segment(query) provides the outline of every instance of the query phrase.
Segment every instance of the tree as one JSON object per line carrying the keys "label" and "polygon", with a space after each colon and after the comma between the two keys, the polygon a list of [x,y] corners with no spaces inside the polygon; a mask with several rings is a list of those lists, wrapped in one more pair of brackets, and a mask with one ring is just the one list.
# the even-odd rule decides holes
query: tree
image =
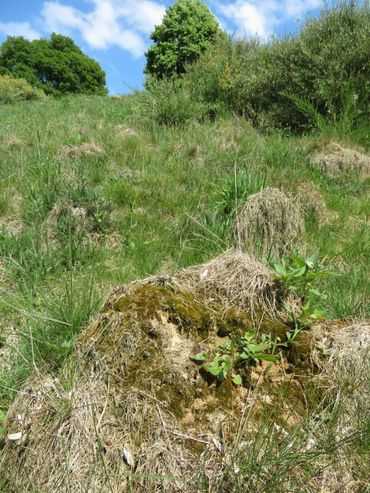
{"label": "tree", "polygon": [[69,93],[100,94],[106,94],[105,79],[105,74],[98,62],[84,54],[71,38],[53,33],[50,40],[40,39],[29,41],[21,37],[10,37],[0,46],[0,73],[6,73],[16,78],[23,78],[35,87],[42,89],[48,94],[59,95]]}
{"label": "tree", "polygon": [[195,62],[211,43],[215,41],[218,35],[222,32],[219,27],[216,19],[210,12],[207,6],[200,0],[179,0],[167,9],[162,24],[156,27],[150,37],[154,43],[146,53],[147,63],[145,71],[147,75],[151,75],[158,79],[161,79],[184,73],[186,65]]}

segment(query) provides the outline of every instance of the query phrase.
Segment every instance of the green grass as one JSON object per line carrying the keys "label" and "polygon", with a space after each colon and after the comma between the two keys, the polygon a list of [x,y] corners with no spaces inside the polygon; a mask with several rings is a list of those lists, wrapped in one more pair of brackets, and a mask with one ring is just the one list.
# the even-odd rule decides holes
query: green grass
{"label": "green grass", "polygon": [[[323,282],[321,289],[328,297],[321,303],[330,318],[367,317],[369,244],[367,184],[360,181],[355,173],[339,179],[327,179],[310,162],[310,151],[321,139],[320,133],[299,137],[276,131],[263,134],[252,128],[241,118],[225,115],[214,121],[192,119],[180,125],[166,126],[148,121],[140,95],[134,95],[117,102],[107,97],[74,97],[2,107],[2,123],[0,130],[0,270],[1,282],[0,303],[1,331],[12,326],[19,337],[19,347],[12,355],[10,368],[0,370],[0,409],[6,410],[16,391],[35,368],[54,373],[70,353],[77,336],[113,288],[134,279],[207,260],[233,245],[229,232],[236,209],[250,195],[267,186],[274,186],[294,195],[300,182],[312,182],[323,197],[328,209],[329,221],[322,226],[312,214],[306,216],[306,231],[299,254],[318,252],[325,268],[338,271],[338,275]],[[66,151],[66,146],[94,143],[104,149],[102,154],[72,158]],[[243,472],[251,478],[250,488],[258,478],[255,462],[245,463]],[[215,491],[224,491],[230,478],[222,477]],[[21,226],[20,232],[12,234],[9,223],[16,220]],[[262,491],[277,491],[271,480]],[[290,458],[286,456],[283,469],[290,472]],[[266,444],[267,458],[275,446]]]}
{"label": "green grass", "polygon": [[[327,179],[311,165],[308,151],[315,143],[316,137],[290,137],[277,131],[264,135],[251,128],[241,118],[225,117],[212,122],[191,121],[180,127],[148,124],[146,117],[141,119],[141,97],[133,96],[117,102],[103,97],[81,97],[4,107],[0,132],[1,183],[6,185],[0,203],[2,217],[16,219],[22,224],[22,231],[13,237],[5,228],[0,235],[0,252],[4,269],[3,312],[7,313],[8,298],[24,312],[40,312],[48,318],[51,309],[42,294],[59,297],[71,275],[75,280],[75,289],[84,286],[86,276],[92,278],[97,292],[106,294],[113,286],[171,267],[182,267],[208,259],[233,244],[228,233],[236,209],[248,196],[267,186],[275,186],[294,194],[299,183],[311,181],[323,196],[334,219],[323,227],[307,216],[305,243],[308,251],[318,251],[325,260],[326,267],[337,268],[341,274],[327,284],[329,299],[336,299],[328,308],[331,317],[364,315],[366,275],[364,266],[369,256],[368,242],[366,186],[354,175],[341,179]],[[73,159],[65,151],[65,146],[94,142],[104,150],[102,154]],[[10,136],[16,136],[21,143],[7,147]],[[80,209],[87,215],[82,220],[72,214]],[[65,330],[66,340],[75,331]],[[132,134],[123,134],[127,126]]]}

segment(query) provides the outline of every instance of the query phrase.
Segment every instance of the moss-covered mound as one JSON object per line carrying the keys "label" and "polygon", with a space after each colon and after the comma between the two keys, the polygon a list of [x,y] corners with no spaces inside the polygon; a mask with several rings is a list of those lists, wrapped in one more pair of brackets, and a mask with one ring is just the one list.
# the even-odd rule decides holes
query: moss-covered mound
{"label": "moss-covered mound", "polygon": [[242,385],[235,385],[229,375],[221,381],[208,373],[191,357],[203,350],[209,350],[252,329],[257,329],[257,337],[279,337],[282,342],[289,327],[284,322],[280,289],[267,269],[245,255],[229,253],[206,264],[167,277],[154,277],[127,285],[113,293],[99,315],[81,335],[74,355],[56,380],[37,374],[25,387],[7,415],[7,438],[3,444],[0,466],[10,491],[25,492],[85,491],[113,492],[136,491],[199,491],[200,481],[211,487],[226,470],[237,474],[238,466],[234,462],[241,454],[245,454],[250,438],[258,433],[263,437],[271,433],[264,426],[267,415],[272,416],[274,425],[286,435],[299,424],[320,393],[317,389],[311,393],[307,378],[314,373],[309,342],[302,343],[305,358],[301,361],[293,351],[281,351],[278,361],[253,361],[241,369]]}

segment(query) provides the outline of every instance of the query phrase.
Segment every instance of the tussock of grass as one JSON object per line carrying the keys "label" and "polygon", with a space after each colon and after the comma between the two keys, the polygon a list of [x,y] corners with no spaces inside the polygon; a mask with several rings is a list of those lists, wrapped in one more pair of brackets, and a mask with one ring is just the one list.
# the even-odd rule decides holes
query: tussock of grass
{"label": "tussock of grass", "polygon": [[364,180],[370,177],[370,157],[367,155],[352,149],[344,148],[335,142],[331,142],[326,148],[317,153],[314,157],[314,161],[325,174],[330,177],[335,177],[339,175],[353,171],[357,173]]}
{"label": "tussock of grass", "polygon": [[271,256],[280,256],[288,254],[292,249],[292,246],[297,244],[299,238],[303,236],[304,227],[304,223],[300,206],[295,202],[293,198],[287,196],[279,190],[275,188],[268,187],[256,194],[250,196],[237,215],[233,228],[233,233],[237,239],[238,245],[246,251],[254,252],[262,257]]}

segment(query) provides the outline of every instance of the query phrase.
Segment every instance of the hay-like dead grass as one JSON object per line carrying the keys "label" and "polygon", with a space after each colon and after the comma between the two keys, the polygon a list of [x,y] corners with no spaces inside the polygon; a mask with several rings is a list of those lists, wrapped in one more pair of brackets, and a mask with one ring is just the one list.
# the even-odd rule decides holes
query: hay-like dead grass
{"label": "hay-like dead grass", "polygon": [[51,210],[48,214],[44,222],[48,243],[56,243],[61,234],[58,230],[58,224],[61,219],[65,217],[70,217],[75,222],[75,226],[79,230],[86,229],[87,211],[86,207],[74,206],[72,202],[64,199],[56,202]]}
{"label": "hay-like dead grass", "polygon": [[250,196],[245,204],[238,213],[233,228],[233,232],[240,248],[248,252],[253,252],[265,257],[269,255],[276,256],[286,255],[289,252],[299,239],[304,230],[304,222],[302,212],[300,207],[293,198],[287,196],[278,189],[269,187],[259,192]]}
{"label": "hay-like dead grass", "polygon": [[338,177],[344,173],[351,171],[356,171],[364,179],[370,178],[370,156],[352,149],[342,147],[341,145],[335,142],[331,142],[325,147],[316,153],[313,157],[314,162],[323,173],[332,178]]}
{"label": "hay-like dead grass", "polygon": [[[346,401],[346,412],[342,415],[348,420],[347,427],[359,411],[359,401],[368,406],[370,399],[370,322],[365,320],[355,320],[351,323],[325,324],[318,325],[318,329],[313,330],[313,336],[314,346],[311,354],[314,362],[320,369],[320,378],[325,379],[332,384],[332,390],[340,388],[343,382],[353,391],[351,400]],[[319,343],[315,342],[315,338],[319,339]]]}
{"label": "hay-like dead grass", "polygon": [[24,143],[17,135],[13,134],[8,134],[10,135],[4,136],[4,137],[1,144],[2,149],[7,150],[11,150],[17,148],[23,147],[25,145]]}
{"label": "hay-like dead grass", "polygon": [[299,184],[294,195],[296,201],[299,205],[304,215],[313,214],[317,222],[320,227],[325,225],[336,219],[335,213],[329,210],[326,205],[324,198],[315,185],[312,182],[308,181]]}
{"label": "hay-like dead grass", "polygon": [[4,231],[10,235],[15,236],[21,233],[23,229],[23,223],[20,218],[20,214],[23,197],[17,190],[12,187],[5,191],[8,198],[8,202],[7,207],[5,213],[0,218],[0,231]]}
{"label": "hay-like dead grass", "polygon": [[65,156],[72,159],[79,159],[87,157],[103,155],[105,150],[98,144],[94,143],[84,143],[79,145],[67,145],[62,147],[60,152],[62,156]]}
{"label": "hay-like dead grass", "polygon": [[[256,322],[261,314],[280,320],[284,319],[287,315],[284,309],[284,304],[287,300],[283,298],[283,292],[281,284],[275,280],[276,273],[247,254],[237,250],[230,250],[206,263],[198,265],[161,277],[162,281],[185,286],[190,290],[199,293],[206,298],[221,304],[227,309],[232,307],[249,311],[252,317],[256,315]],[[159,282],[156,276],[132,283],[117,290],[115,294],[124,293],[131,290],[137,283],[142,284]]]}
{"label": "hay-like dead grass", "polygon": [[[277,417],[283,425],[285,434],[294,430],[307,411],[305,387],[313,365],[294,366],[284,354],[280,362],[273,364],[250,365],[243,370],[243,386],[235,387],[228,378],[221,383],[208,378],[190,357],[200,350],[220,344],[227,335],[241,333],[257,325],[260,334],[269,333],[283,336],[288,327],[265,312],[279,314],[280,295],[271,272],[259,263],[239,252],[229,252],[205,264],[190,268],[171,275],[153,277],[131,283],[113,292],[100,314],[80,336],[74,356],[65,366],[58,380],[36,375],[23,389],[9,411],[7,418],[7,435],[21,432],[19,440],[7,440],[0,454],[0,471],[13,491],[51,493],[56,491],[118,493],[125,491],[174,493],[199,491],[200,484],[207,485],[207,491],[216,491],[216,486],[225,474],[235,475],[243,455],[251,453],[250,443],[257,433],[266,433],[259,428],[265,412],[271,413],[284,387],[287,391],[283,403],[277,410]],[[333,359],[344,351],[346,346],[343,337],[336,340],[333,333]],[[320,339],[317,331],[314,348]]]}
{"label": "hay-like dead grass", "polygon": [[136,138],[138,137],[138,133],[133,129],[127,126],[128,125],[118,124],[120,125],[115,125],[116,136],[123,140],[128,139]]}

